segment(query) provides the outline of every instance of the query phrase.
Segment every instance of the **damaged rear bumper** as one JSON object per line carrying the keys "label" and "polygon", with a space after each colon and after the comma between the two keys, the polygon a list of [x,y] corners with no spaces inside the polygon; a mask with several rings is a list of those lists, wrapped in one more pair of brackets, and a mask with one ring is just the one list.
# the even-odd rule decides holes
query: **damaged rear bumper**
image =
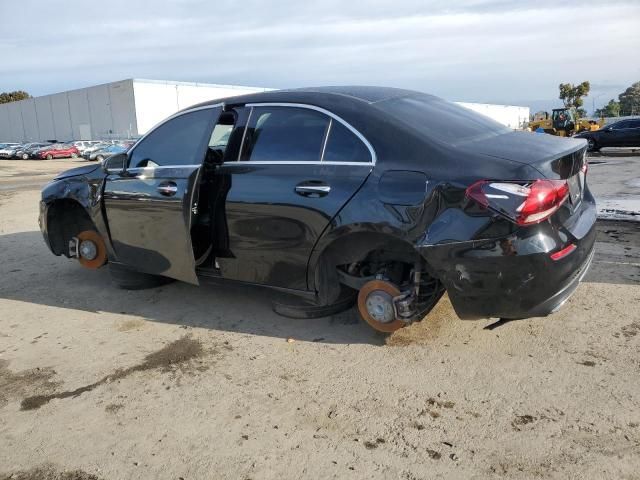
{"label": "damaged rear bumper", "polygon": [[[579,240],[566,230],[556,229],[547,223],[520,230],[511,236],[503,239],[469,241],[440,245],[419,247],[420,251],[443,283],[458,316],[463,319],[497,318],[516,319],[548,315],[558,309],[572,294],[586,273],[593,258],[596,232],[594,223]],[[576,247],[571,253],[557,260],[553,260],[550,254],[571,244]]]}

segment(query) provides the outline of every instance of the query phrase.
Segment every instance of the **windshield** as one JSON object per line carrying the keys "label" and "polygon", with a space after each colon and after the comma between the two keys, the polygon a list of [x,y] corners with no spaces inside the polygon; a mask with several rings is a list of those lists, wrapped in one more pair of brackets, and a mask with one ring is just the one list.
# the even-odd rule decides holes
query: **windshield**
{"label": "windshield", "polygon": [[432,96],[419,94],[414,96],[392,99],[378,104],[384,111],[432,140],[454,144],[511,132],[509,128],[483,115],[453,103]]}

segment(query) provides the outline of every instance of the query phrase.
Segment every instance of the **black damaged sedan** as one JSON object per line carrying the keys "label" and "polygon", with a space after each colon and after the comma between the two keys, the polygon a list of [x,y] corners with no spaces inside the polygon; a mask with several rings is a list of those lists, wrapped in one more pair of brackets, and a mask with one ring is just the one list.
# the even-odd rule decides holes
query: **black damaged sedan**
{"label": "black damaged sedan", "polygon": [[64,172],[43,189],[39,222],[46,242],[54,254],[75,258],[86,268],[108,265],[115,283],[124,288],[144,288],[175,279],[195,284],[208,279],[257,284],[294,294],[303,300],[305,315],[321,314],[357,295],[357,309],[364,320],[378,331],[391,332],[425,316],[446,290],[459,317],[466,319],[493,317],[512,319],[547,315],[563,305],[585,274],[593,256],[596,210],[587,182],[586,141],[515,132],[483,116],[430,95],[405,90],[370,87],[327,87],[260,93],[197,105],[179,112],[155,127],[127,152],[109,158],[102,166],[91,165]]}

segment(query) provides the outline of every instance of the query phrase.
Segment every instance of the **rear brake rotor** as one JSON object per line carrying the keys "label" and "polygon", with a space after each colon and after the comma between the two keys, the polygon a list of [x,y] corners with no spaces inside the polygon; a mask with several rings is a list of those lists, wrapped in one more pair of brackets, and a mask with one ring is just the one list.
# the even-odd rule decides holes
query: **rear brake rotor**
{"label": "rear brake rotor", "polygon": [[78,259],[81,265],[90,269],[97,269],[106,263],[107,259],[106,247],[102,238],[95,230],[86,230],[77,235],[78,241]]}
{"label": "rear brake rotor", "polygon": [[393,284],[389,282],[381,280],[373,280],[366,283],[360,290],[358,296],[358,309],[361,316],[373,329],[386,333],[391,333],[405,326],[406,323],[396,318],[393,303],[393,298],[401,294],[400,290]]}

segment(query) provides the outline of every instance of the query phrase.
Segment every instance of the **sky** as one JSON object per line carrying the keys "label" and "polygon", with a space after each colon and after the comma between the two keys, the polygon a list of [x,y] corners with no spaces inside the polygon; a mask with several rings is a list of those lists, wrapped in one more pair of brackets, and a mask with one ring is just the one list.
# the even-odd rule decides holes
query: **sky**
{"label": "sky", "polygon": [[4,20],[0,33],[0,91],[25,90],[36,96],[128,78],[142,78],[282,88],[323,85],[379,85],[406,88],[432,93],[449,100],[527,105],[535,111],[559,105],[558,83],[590,80],[593,94],[584,101],[588,110],[602,105],[640,78],[640,0],[523,1],[485,0],[392,0],[382,1],[334,0],[313,1],[141,0],[80,1],[0,0],[0,18]]}

